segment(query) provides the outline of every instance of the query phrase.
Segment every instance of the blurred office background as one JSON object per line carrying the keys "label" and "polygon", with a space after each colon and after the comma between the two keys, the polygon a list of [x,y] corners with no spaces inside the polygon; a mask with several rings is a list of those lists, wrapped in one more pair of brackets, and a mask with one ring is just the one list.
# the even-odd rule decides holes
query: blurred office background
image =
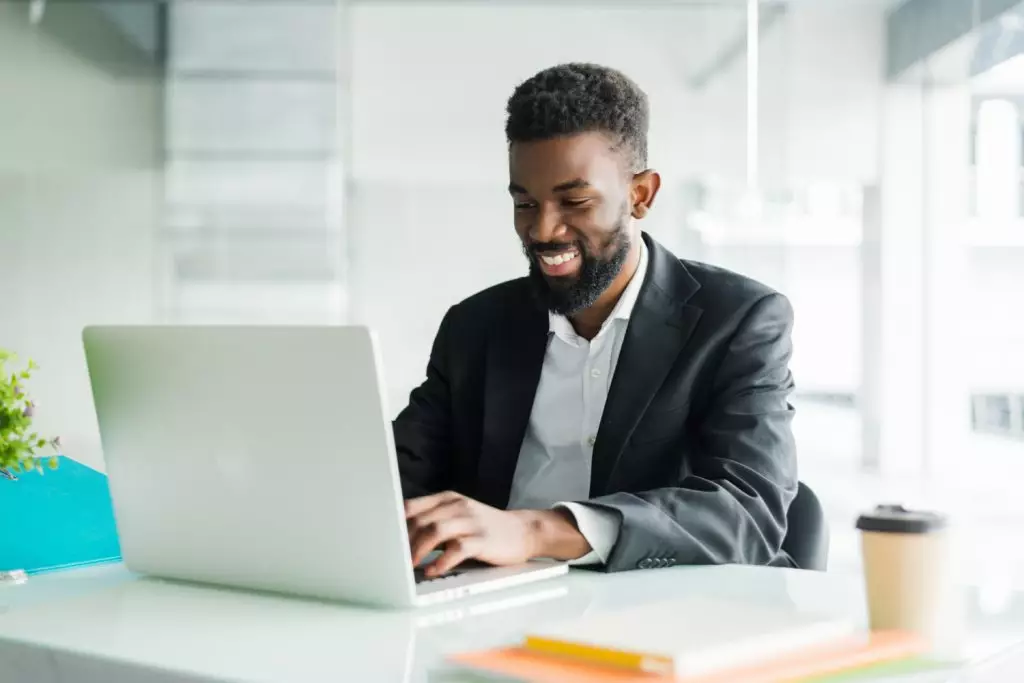
{"label": "blurred office background", "polygon": [[1024,499],[1024,228],[1021,175],[1024,90],[1024,7],[1001,0],[555,0],[541,1],[213,0],[0,0],[0,345],[36,358],[40,426],[63,435],[68,455],[103,467],[79,336],[85,323],[162,322],[367,323],[379,331],[394,412],[422,376],[431,339],[447,306],[487,285],[525,272],[512,227],[503,132],[503,104],[515,85],[539,69],[563,61],[596,61],[625,70],[647,90],[652,104],[651,162],[665,178],[662,194],[645,228],[680,255],[737,269],[775,286],[792,298],[797,316],[795,359],[801,474],[825,500],[834,529],[833,566],[839,570],[857,565],[853,518],[862,507],[889,499],[943,505],[964,521],[978,578],[997,590],[1024,577]]}

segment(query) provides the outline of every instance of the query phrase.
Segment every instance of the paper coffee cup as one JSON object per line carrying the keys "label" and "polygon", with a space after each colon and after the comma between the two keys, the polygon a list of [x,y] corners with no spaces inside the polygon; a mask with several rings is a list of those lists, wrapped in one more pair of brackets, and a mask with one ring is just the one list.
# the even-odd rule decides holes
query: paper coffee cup
{"label": "paper coffee cup", "polygon": [[921,634],[933,647],[944,648],[957,618],[955,611],[956,589],[947,518],[939,513],[908,510],[902,506],[886,505],[858,517],[857,527],[861,532],[861,541],[870,626],[872,630],[897,629]]}

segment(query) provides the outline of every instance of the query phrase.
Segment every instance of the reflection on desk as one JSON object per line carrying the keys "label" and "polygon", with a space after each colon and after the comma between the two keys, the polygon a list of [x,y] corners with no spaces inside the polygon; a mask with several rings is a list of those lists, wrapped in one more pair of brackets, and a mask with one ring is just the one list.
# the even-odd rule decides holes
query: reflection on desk
{"label": "reflection on desk", "polygon": [[[447,681],[443,658],[452,653],[520,642],[525,632],[538,625],[649,602],[695,595],[747,601],[864,620],[863,596],[859,579],[812,572],[736,566],[677,568],[607,575],[577,569],[562,578],[421,610],[385,611],[143,578],[115,566],[33,578],[26,585],[0,590],[0,681],[64,682],[137,681],[167,683],[189,681]],[[1024,599],[1012,619],[998,620],[987,614],[975,626],[981,655],[991,651],[993,624],[1001,646],[1024,637]]]}

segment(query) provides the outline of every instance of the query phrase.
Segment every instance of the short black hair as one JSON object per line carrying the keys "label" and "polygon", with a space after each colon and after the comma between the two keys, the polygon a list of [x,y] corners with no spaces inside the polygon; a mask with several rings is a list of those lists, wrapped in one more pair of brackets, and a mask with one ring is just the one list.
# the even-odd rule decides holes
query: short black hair
{"label": "short black hair", "polygon": [[649,123],[649,106],[647,96],[638,85],[622,73],[612,68],[586,63],[568,63],[548,68],[531,77],[516,88],[507,104],[506,136],[509,143],[526,142],[595,131],[610,135],[615,146],[625,148],[631,172],[640,172],[647,165],[647,138]]}

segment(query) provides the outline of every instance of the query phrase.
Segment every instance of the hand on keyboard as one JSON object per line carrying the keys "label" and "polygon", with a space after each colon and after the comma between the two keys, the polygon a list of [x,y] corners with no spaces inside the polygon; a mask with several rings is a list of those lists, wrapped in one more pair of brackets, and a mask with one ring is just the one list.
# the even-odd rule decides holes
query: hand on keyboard
{"label": "hand on keyboard", "polygon": [[440,551],[440,556],[430,564],[426,572],[431,577],[442,575],[469,559],[476,559],[491,565],[502,566],[519,564],[536,557],[570,560],[582,557],[593,549],[580,531],[571,513],[561,509],[531,510],[503,510],[492,507],[452,491],[405,500],[405,512],[413,562],[419,566],[432,553]]}

